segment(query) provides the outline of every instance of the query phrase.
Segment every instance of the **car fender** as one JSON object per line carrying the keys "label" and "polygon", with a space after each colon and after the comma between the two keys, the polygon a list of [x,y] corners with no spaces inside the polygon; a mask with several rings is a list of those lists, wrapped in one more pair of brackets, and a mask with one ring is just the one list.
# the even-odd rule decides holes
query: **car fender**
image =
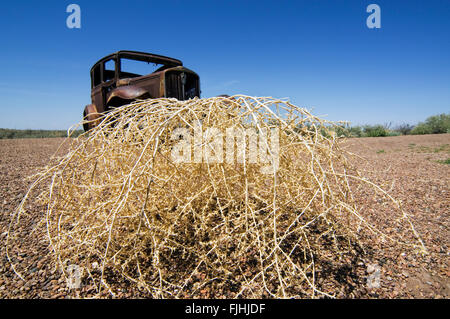
{"label": "car fender", "polygon": [[125,100],[131,100],[129,101],[139,98],[143,98],[150,97],[147,90],[144,89],[136,86],[130,85],[132,86],[125,86],[119,87],[113,90],[112,90],[107,99],[106,105],[110,105],[112,101],[116,99]]}
{"label": "car fender", "polygon": [[95,104],[90,104],[85,106],[83,114],[83,127],[85,131],[87,131],[93,128],[99,124],[99,119],[101,115],[102,114],[98,113],[97,108]]}

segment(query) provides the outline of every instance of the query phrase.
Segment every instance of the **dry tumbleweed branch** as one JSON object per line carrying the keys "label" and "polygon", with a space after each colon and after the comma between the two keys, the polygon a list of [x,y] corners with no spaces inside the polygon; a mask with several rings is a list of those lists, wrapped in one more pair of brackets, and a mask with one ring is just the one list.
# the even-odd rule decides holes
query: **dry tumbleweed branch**
{"label": "dry tumbleweed branch", "polygon": [[[46,208],[42,216],[55,262],[64,273],[69,265],[77,265],[83,270],[84,280],[92,280],[99,290],[106,289],[114,294],[113,280],[119,275],[154,297],[173,298],[199,296],[199,292],[207,287],[217,290],[217,295],[231,289],[236,297],[287,297],[329,295],[316,288],[316,258],[332,251],[331,259],[348,249],[362,231],[369,231],[377,237],[399,243],[403,240],[387,236],[370,222],[373,216],[361,209],[355,197],[378,201],[391,206],[393,220],[416,237],[413,246],[425,249],[408,217],[394,199],[380,187],[360,176],[351,165],[332,129],[333,124],[315,117],[305,110],[282,100],[237,95],[232,97],[220,97],[182,101],[164,98],[141,101],[112,110],[102,117],[98,126],[75,140],[70,152],[40,174],[13,216],[7,244],[14,242],[14,226],[26,210],[26,204],[35,200]],[[42,183],[49,186],[36,198],[29,197],[31,189]]]}

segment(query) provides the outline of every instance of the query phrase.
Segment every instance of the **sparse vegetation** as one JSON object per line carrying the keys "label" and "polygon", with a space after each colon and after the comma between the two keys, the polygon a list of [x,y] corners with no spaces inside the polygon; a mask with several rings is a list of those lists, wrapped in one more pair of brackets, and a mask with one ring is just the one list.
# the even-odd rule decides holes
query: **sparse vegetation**
{"label": "sparse vegetation", "polygon": [[437,147],[432,147],[420,145],[416,147],[416,145],[414,144],[410,144],[409,147],[410,149],[414,150],[419,153],[436,153],[445,152],[450,154],[450,144],[443,144]]}
{"label": "sparse vegetation", "polygon": [[443,164],[450,164],[450,158],[445,159],[447,160],[439,160],[436,162]]}
{"label": "sparse vegetation", "polygon": [[411,130],[411,134],[433,134],[450,133],[450,114],[438,114],[440,115],[431,116],[426,119],[425,122],[421,122]]}
{"label": "sparse vegetation", "polygon": [[[35,130],[27,129],[23,130],[9,129],[0,128],[0,139],[7,139],[30,138],[54,138],[67,137],[67,130]],[[71,137],[77,137],[83,133],[83,130],[77,130],[72,133]]]}
{"label": "sparse vegetation", "polygon": [[[337,125],[329,129],[333,130],[339,137],[381,137],[407,135],[433,134],[450,133],[450,114],[442,114],[428,117],[425,122],[421,122],[415,126],[407,123],[397,125],[394,129],[390,129],[390,124],[365,125],[361,126]],[[9,129],[4,129],[0,128],[0,139],[33,138],[48,138],[67,137],[67,131],[63,130],[33,130],[27,129],[23,130]],[[75,130],[71,137],[77,137],[84,132],[81,130]],[[326,136],[328,129],[320,131]],[[309,128],[307,122],[304,127]],[[295,131],[298,131],[302,128],[299,128]]]}
{"label": "sparse vegetation", "polygon": [[427,118],[425,122],[421,122],[415,126],[410,124],[403,124],[397,125],[394,129],[390,129],[391,124],[384,124],[356,126],[348,126],[343,125],[334,127],[333,129],[339,137],[380,137],[391,136],[428,134],[435,134],[450,133],[450,114],[441,114]]}
{"label": "sparse vegetation", "polygon": [[341,137],[374,137],[397,136],[402,134],[394,130],[390,130],[388,125],[373,125],[355,126],[351,127],[339,126],[333,128],[337,135]]}

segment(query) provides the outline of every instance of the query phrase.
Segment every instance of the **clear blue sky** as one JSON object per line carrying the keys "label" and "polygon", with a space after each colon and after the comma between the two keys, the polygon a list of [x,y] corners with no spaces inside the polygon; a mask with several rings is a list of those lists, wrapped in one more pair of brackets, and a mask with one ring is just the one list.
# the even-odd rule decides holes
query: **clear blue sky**
{"label": "clear blue sky", "polygon": [[[3,1],[0,10],[0,73],[0,128],[65,129],[80,120],[83,107],[90,102],[90,88],[89,69],[100,57],[122,49],[152,52],[181,59],[187,67],[197,72],[201,76],[202,96],[209,97],[221,94],[244,94],[260,96],[286,97],[296,104],[313,110],[314,114],[333,120],[348,120],[354,124],[415,123],[435,114],[450,112],[450,0],[395,0],[269,1],[170,1],[80,1]],[[66,6],[76,2],[81,8],[81,29],[67,29],[66,24]],[[369,29],[366,25],[366,6],[376,2],[381,8],[381,29]]]}

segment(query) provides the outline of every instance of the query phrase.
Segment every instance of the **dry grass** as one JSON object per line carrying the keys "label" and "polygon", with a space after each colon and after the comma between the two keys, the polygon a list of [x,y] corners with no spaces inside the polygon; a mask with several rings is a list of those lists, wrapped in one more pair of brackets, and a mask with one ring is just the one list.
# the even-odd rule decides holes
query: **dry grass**
{"label": "dry grass", "polygon": [[[14,248],[14,230],[29,207],[37,204],[43,207],[42,219],[56,265],[66,274],[68,267],[73,264],[80,266],[83,272],[83,280],[95,282],[99,295],[104,288],[114,295],[113,280],[125,280],[155,298],[199,297],[204,290],[211,290],[210,298],[234,291],[234,297],[254,298],[269,297],[277,298],[331,296],[317,287],[316,260],[334,260],[353,249],[363,232],[373,233],[374,237],[425,250],[408,217],[398,202],[380,187],[360,176],[350,163],[352,155],[340,149],[340,140],[328,129],[331,124],[284,100],[236,96],[181,101],[173,99],[159,99],[136,102],[109,112],[92,131],[76,139],[69,153],[41,172],[13,216],[8,236],[9,258]],[[225,134],[226,129],[254,129],[261,137],[277,129],[278,145],[261,138],[260,143],[265,155],[257,160],[248,157],[251,141],[244,151],[238,149],[232,160],[216,163],[197,157],[199,148],[209,151],[213,139],[205,128],[214,128]],[[391,237],[371,225],[376,212],[361,209],[365,203],[354,200],[355,193],[392,210],[391,224],[398,228],[398,237]],[[194,154],[192,163],[176,163],[172,155],[188,137],[179,135],[180,127],[194,132],[196,123],[201,123],[206,141],[193,140]],[[33,197],[33,188],[42,183],[48,184],[47,190]],[[13,264],[16,274],[21,275],[20,264]]]}

